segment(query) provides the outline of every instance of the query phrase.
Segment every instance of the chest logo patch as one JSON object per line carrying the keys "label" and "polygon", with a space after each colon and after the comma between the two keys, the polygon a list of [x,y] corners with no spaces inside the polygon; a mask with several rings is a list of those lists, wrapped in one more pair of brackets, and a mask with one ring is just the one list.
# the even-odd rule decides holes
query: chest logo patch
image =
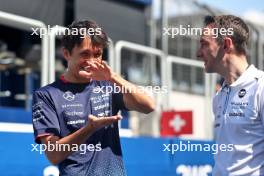
{"label": "chest logo patch", "polygon": [[67,100],[68,101],[73,101],[75,99],[75,95],[71,92],[70,91],[66,91],[63,95],[63,98]]}
{"label": "chest logo patch", "polygon": [[246,94],[246,90],[245,89],[241,89],[238,93],[239,98],[243,98]]}

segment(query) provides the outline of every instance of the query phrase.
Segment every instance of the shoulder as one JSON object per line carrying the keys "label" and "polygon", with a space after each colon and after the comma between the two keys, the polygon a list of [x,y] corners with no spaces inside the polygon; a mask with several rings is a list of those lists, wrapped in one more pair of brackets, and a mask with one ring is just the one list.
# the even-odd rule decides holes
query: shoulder
{"label": "shoulder", "polygon": [[257,91],[262,92],[264,91],[264,72],[260,70],[257,69],[256,71],[255,78],[257,81],[256,86],[257,84]]}
{"label": "shoulder", "polygon": [[34,91],[33,95],[36,96],[46,96],[51,94],[55,91],[59,89],[59,85],[57,84],[60,84],[56,81],[52,83],[45,86],[39,88]]}
{"label": "shoulder", "polygon": [[262,84],[264,81],[264,72],[262,70],[258,69],[253,65],[250,67],[252,67],[251,71],[251,75],[256,79],[259,84]]}
{"label": "shoulder", "polygon": [[263,71],[259,71],[262,72],[260,77],[258,79],[258,84],[257,82],[258,86],[258,89],[257,89],[261,96],[264,97],[264,72]]}
{"label": "shoulder", "polygon": [[264,72],[260,70],[258,70],[258,77],[257,78],[260,85],[263,85],[264,81]]}

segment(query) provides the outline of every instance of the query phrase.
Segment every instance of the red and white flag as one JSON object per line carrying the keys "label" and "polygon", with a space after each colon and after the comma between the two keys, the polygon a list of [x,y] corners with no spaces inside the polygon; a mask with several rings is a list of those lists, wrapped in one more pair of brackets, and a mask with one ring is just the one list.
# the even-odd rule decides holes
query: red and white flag
{"label": "red and white flag", "polygon": [[192,111],[166,111],[162,113],[161,122],[161,130],[160,132],[161,136],[178,136],[184,134],[193,134],[192,119],[193,114]]}

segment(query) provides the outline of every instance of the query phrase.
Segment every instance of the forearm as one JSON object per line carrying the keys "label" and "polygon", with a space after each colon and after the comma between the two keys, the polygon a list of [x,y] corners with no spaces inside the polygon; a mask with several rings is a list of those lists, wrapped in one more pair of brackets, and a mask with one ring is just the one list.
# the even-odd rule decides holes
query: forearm
{"label": "forearm", "polygon": [[119,115],[102,118],[99,118],[89,114],[88,118],[88,122],[87,126],[86,126],[67,136],[60,139],[58,136],[47,136],[42,138],[41,141],[44,144],[48,145],[49,143],[52,144],[61,145],[66,144],[64,145],[70,146],[70,150],[65,151],[61,150],[50,151],[46,151],[46,154],[49,160],[52,164],[57,164],[66,159],[70,154],[74,152],[72,147],[78,145],[78,146],[83,143],[86,143],[86,140],[95,132],[105,126],[107,126],[113,123],[118,122],[118,120],[122,119],[123,118]]}
{"label": "forearm", "polygon": [[74,152],[72,149],[72,147],[78,145],[78,146],[83,143],[91,136],[93,132],[90,126],[85,126],[87,127],[82,128],[71,134],[67,136],[60,139],[58,137],[54,136],[50,136],[49,138],[45,139],[44,143],[47,145],[51,144],[59,146],[59,150],[65,148],[60,146],[65,145],[69,146],[69,151],[67,147],[66,149],[68,150],[60,150],[46,151],[47,158],[48,158],[51,163],[55,165],[66,159],[70,154]]}
{"label": "forearm", "polygon": [[143,90],[138,88],[138,87],[127,81],[117,74],[113,72],[109,66],[104,61],[100,63],[96,62],[91,63],[86,67],[89,67],[89,73],[85,73],[86,77],[91,78],[98,81],[103,80],[107,80],[120,87],[124,96],[123,97],[124,102],[126,107],[130,110],[135,110],[140,112],[147,113],[151,112],[154,110],[155,106],[154,99],[147,95],[147,93]]}
{"label": "forearm", "polygon": [[112,73],[110,81],[114,84],[123,89],[120,90],[124,90],[123,92],[124,100],[126,107],[131,110],[135,110],[143,113],[147,113],[152,112],[155,108],[155,103],[152,97],[148,96],[148,94],[143,90],[138,88],[138,87],[122,78],[122,77],[115,73]]}

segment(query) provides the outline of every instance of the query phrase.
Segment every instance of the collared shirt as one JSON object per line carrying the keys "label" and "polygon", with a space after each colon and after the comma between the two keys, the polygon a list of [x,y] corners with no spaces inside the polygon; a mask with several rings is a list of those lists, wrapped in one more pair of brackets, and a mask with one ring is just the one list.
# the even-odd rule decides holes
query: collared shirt
{"label": "collared shirt", "polygon": [[213,171],[214,176],[232,175],[247,176],[251,175],[254,176],[264,175],[264,115],[263,111],[264,99],[264,72],[257,69],[252,65],[234,82],[230,86],[224,83],[221,89],[217,93],[213,100],[213,109],[215,117],[215,121],[214,126],[216,143],[219,145],[226,145],[227,149],[218,152],[215,156],[215,165]]}

